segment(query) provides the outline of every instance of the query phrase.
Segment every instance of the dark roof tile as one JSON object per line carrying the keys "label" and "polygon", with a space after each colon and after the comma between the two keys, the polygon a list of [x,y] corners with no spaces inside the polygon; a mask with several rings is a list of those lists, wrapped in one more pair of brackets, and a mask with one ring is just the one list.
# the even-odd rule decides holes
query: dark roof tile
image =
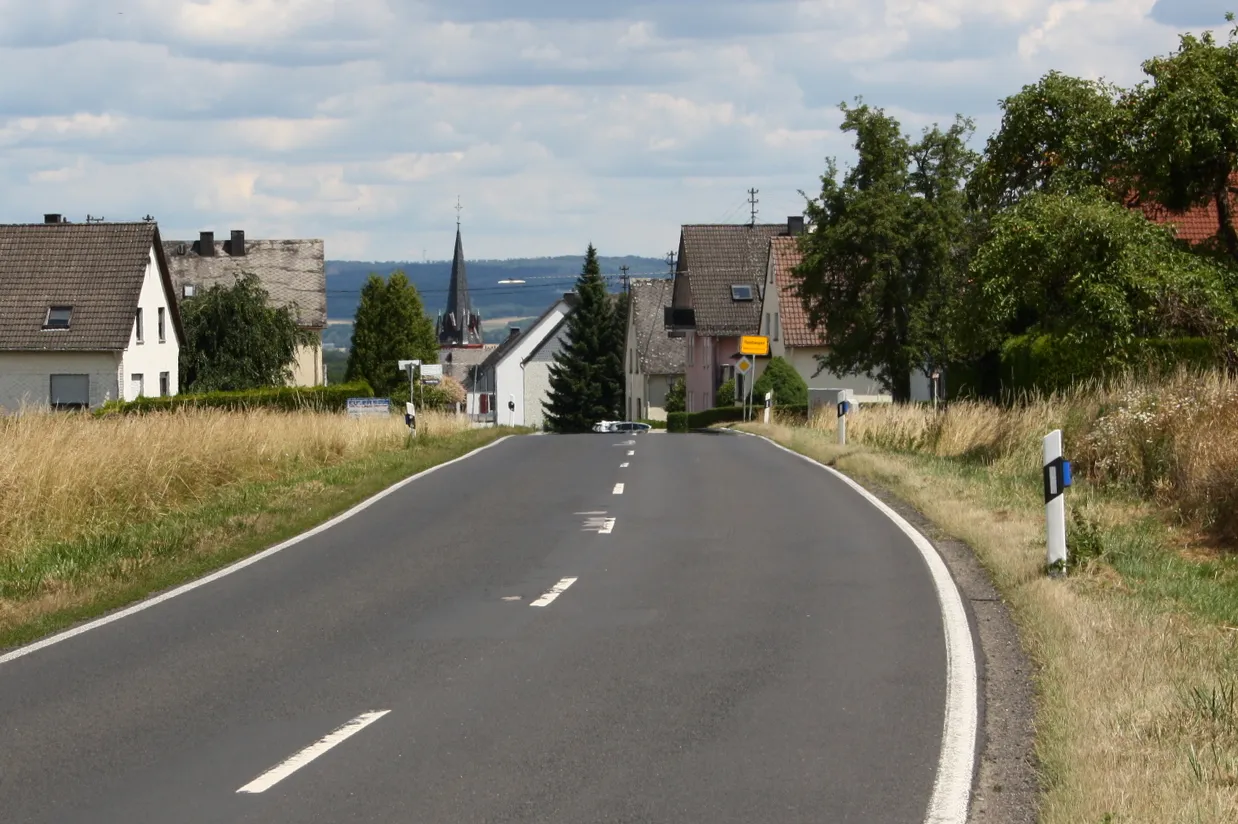
{"label": "dark roof tile", "polygon": [[642,372],[651,375],[673,375],[685,373],[685,345],[683,339],[671,338],[664,327],[664,309],[672,305],[673,279],[635,279],[630,282],[631,298],[632,330],[637,337],[636,350]]}
{"label": "dark roof tile", "polygon": [[[787,231],[786,224],[722,225],[684,225],[681,230],[681,248],[678,270],[688,281],[698,334],[714,336],[733,336],[757,334],[760,328],[761,305],[760,294],[768,259],[769,239]],[[754,296],[751,301],[737,301],[732,298],[731,285],[749,285]]]}

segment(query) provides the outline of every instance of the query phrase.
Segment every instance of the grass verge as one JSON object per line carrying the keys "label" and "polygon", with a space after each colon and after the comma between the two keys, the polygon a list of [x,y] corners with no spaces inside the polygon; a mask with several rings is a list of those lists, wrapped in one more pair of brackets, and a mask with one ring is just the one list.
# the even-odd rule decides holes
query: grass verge
{"label": "grass verge", "polygon": [[[405,477],[460,456],[515,430],[473,429],[450,418],[420,420],[421,436],[410,440],[400,420],[356,421],[337,415],[185,411],[117,422],[97,421],[81,416],[52,416],[24,423],[7,422],[9,439],[0,450],[5,481],[0,483],[0,504],[8,504],[0,530],[7,540],[0,551],[0,649],[17,646],[200,576],[319,524]],[[143,454],[147,459],[116,473],[140,489],[94,474],[115,460],[134,462]],[[57,474],[56,461],[72,461],[74,451],[55,452],[57,444],[77,451],[79,474]],[[56,541],[50,522],[69,533]],[[45,458],[32,463],[42,437]],[[11,473],[25,462],[25,479]],[[44,486],[41,499],[27,487]],[[163,445],[168,451],[139,448]]]}
{"label": "grass verge", "polygon": [[[1146,444],[1113,435],[1115,418],[1147,427],[1131,410],[1162,386],[1131,396],[1102,396],[1095,390],[1071,404],[1036,402],[1013,409],[959,404],[943,415],[903,408],[862,410],[848,425],[854,445],[839,448],[829,419],[812,426],[741,425],[861,480],[877,483],[908,501],[945,532],[971,546],[1010,606],[1027,653],[1037,667],[1037,749],[1042,785],[1040,820],[1048,824],[1140,822],[1229,822],[1238,820],[1238,569],[1228,537],[1233,523],[1198,491],[1205,488],[1226,490],[1238,467],[1222,463],[1233,443],[1218,439],[1208,454],[1207,441],[1230,436],[1223,428],[1161,432],[1158,460],[1166,473],[1177,472],[1178,496],[1162,478],[1145,485],[1121,482],[1149,459]],[[1085,471],[1067,498],[1072,573],[1062,581],[1044,576],[1044,529],[1039,467],[1039,438],[1058,425],[1068,433],[1067,451],[1093,450],[1079,462]],[[1176,438],[1187,444],[1178,450],[1163,448]],[[1212,412],[1206,420],[1234,420]]]}

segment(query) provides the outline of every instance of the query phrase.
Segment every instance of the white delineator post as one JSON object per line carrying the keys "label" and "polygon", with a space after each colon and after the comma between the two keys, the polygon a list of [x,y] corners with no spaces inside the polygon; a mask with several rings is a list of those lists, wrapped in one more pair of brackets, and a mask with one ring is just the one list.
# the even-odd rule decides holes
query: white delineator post
{"label": "white delineator post", "polygon": [[765,393],[765,404],[763,422],[768,425],[770,423],[771,417],[772,391]]}
{"label": "white delineator post", "polygon": [[1043,438],[1043,463],[1047,534],[1047,565],[1051,573],[1064,573],[1067,557],[1064,489],[1068,481],[1064,469],[1062,442],[1062,434],[1060,430],[1054,430]]}
{"label": "white delineator post", "polygon": [[839,392],[837,409],[838,413],[838,444],[846,446],[846,425],[848,406],[845,392]]}

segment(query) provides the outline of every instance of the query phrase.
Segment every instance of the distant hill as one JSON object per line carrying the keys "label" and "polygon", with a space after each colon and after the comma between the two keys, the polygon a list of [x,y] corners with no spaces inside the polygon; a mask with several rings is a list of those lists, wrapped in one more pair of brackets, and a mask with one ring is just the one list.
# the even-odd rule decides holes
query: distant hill
{"label": "distant hill", "polygon": [[[544,258],[466,261],[466,271],[473,307],[481,313],[487,338],[503,334],[493,321],[500,319],[525,319],[538,316],[561,294],[571,290],[582,265],[583,256],[561,256]],[[372,272],[384,277],[396,270],[403,270],[421,293],[427,312],[436,317],[445,307],[450,276],[451,261],[415,262],[326,261],[328,318],[337,321],[353,319],[362,286]],[[599,260],[603,274],[617,276],[608,278],[613,291],[620,288],[619,272],[621,266],[629,266],[629,277],[670,277],[666,260],[633,256],[603,257]],[[525,280],[525,284],[499,284],[500,280]]]}

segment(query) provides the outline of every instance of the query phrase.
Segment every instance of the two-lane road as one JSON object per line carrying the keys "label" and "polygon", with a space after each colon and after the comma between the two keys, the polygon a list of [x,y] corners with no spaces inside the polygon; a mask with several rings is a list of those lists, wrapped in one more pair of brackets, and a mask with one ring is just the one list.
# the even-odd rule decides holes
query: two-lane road
{"label": "two-lane road", "polygon": [[574,822],[923,822],[939,769],[948,665],[941,607],[930,571],[909,536],[842,481],[753,437],[598,435],[514,438],[399,489],[348,520],[224,577],[108,624],[0,664],[0,821],[24,822]]}

